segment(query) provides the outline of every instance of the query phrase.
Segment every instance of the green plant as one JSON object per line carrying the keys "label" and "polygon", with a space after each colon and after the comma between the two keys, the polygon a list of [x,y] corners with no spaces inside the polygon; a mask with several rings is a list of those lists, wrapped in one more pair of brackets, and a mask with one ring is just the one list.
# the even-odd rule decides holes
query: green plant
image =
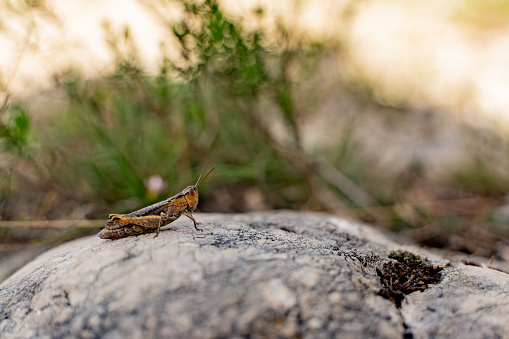
{"label": "green plant", "polygon": [[18,156],[23,156],[27,154],[28,150],[31,124],[29,115],[23,107],[19,105],[16,105],[9,109],[5,108],[5,113],[6,117],[2,117],[3,122],[0,119],[0,140],[2,144],[4,152],[12,153]]}
{"label": "green plant", "polygon": [[[159,73],[155,76],[148,75],[139,64],[135,45],[127,28],[117,37],[106,24],[111,46],[115,46],[116,67],[113,76],[93,81],[85,80],[71,70],[59,76],[60,84],[69,98],[69,107],[41,136],[47,148],[55,152],[57,161],[50,168],[52,175],[61,187],[69,187],[80,181],[87,199],[101,201],[108,205],[127,199],[136,198],[135,205],[140,206],[178,192],[186,185],[193,183],[202,164],[209,158],[217,167],[216,174],[209,179],[212,185],[218,176],[224,187],[241,184],[243,189],[256,188],[267,197],[267,206],[291,208],[303,204],[311,194],[309,185],[294,165],[289,150],[300,149],[300,135],[297,122],[298,114],[293,104],[293,83],[288,71],[309,52],[320,47],[303,44],[281,28],[275,36],[267,37],[262,29],[247,31],[237,22],[224,16],[218,5],[213,1],[206,1],[200,4],[184,2],[185,15],[182,21],[174,24],[169,37],[175,39],[180,47],[181,58],[171,59],[164,55],[161,60]],[[166,179],[166,188],[153,193],[147,186],[147,180],[156,175]],[[283,121],[284,127],[278,136],[287,141],[286,149],[275,139],[270,125],[273,120]],[[286,193],[289,186],[295,194]],[[205,186],[202,191],[207,195]]]}

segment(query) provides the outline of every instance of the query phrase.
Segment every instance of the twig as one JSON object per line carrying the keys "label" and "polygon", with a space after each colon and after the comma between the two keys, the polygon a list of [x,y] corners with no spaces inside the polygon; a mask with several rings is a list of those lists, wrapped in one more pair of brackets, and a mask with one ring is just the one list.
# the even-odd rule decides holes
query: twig
{"label": "twig", "polygon": [[323,179],[338,189],[354,202],[357,206],[362,207],[374,206],[377,204],[375,200],[340,171],[323,159],[316,158],[315,163],[317,164],[316,169],[317,174]]}
{"label": "twig", "polygon": [[24,228],[22,227],[31,228],[99,228],[105,225],[106,220],[97,219],[95,220],[39,220],[17,221],[0,221],[0,228]]}
{"label": "twig", "polygon": [[0,108],[0,115],[7,111],[8,107],[9,107],[9,103],[10,95],[8,94],[6,94],[4,102]]}

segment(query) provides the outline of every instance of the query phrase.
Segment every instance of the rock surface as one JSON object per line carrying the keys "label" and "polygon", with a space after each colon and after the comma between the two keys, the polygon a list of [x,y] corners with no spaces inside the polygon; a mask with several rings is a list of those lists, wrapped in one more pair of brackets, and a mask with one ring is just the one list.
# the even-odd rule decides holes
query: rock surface
{"label": "rock surface", "polygon": [[353,338],[366,337],[389,338],[414,337],[505,337],[509,332],[509,275],[493,269],[455,264],[444,269],[440,282],[424,291],[407,294],[400,309],[392,302],[377,295],[382,287],[376,269],[389,260],[389,252],[396,250],[405,250],[429,259],[434,265],[446,265],[445,260],[424,250],[395,242],[373,228],[322,214],[290,212],[272,212],[237,215],[196,214],[196,219],[203,222],[204,233],[195,232],[189,220],[182,219],[166,227],[155,240],[152,233],[113,241],[90,237],[79,239],[46,252],[24,267],[0,285],[0,338],[181,338],[256,337]]}

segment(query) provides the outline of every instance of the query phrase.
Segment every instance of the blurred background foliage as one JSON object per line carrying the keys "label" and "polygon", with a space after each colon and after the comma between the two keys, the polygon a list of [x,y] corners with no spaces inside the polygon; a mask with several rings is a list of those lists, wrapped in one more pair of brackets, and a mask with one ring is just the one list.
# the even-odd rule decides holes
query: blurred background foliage
{"label": "blurred background foliage", "polygon": [[[421,244],[503,259],[507,242],[509,214],[505,206],[509,180],[506,142],[501,136],[465,126],[461,127],[473,146],[469,157],[437,178],[430,174],[425,159],[417,156],[405,165],[383,164],[382,155],[385,146],[383,140],[375,140],[368,149],[353,136],[367,113],[384,119],[382,125],[396,124],[416,110],[405,103],[384,102],[374,94],[372,83],[342,80],[340,91],[344,105],[335,110],[342,122],[314,132],[314,136],[332,142],[306,143],[303,131],[310,122],[319,119],[317,111],[323,98],[320,85],[327,73],[327,61],[331,55],[340,55],[345,47],[342,43],[310,38],[278,24],[270,31],[263,26],[264,8],[254,11],[255,28],[246,29],[239,20],[225,16],[215,1],[182,2],[184,16],[168,28],[168,43],[178,50],[178,58],[161,52],[158,75],[148,74],[140,61],[138,48],[128,27],[119,33],[105,23],[103,27],[115,61],[114,73],[91,80],[72,67],[54,76],[54,85],[60,96],[62,109],[39,117],[32,116],[30,106],[22,101],[12,102],[7,94],[0,112],[0,137],[2,149],[0,187],[1,244],[22,244],[50,245],[98,230],[109,213],[126,213],[166,198],[194,183],[207,160],[217,168],[200,188],[200,212],[241,212],[287,208],[330,212],[375,224],[385,229],[402,232]],[[409,122],[423,129],[433,129],[430,120]],[[61,228],[50,221],[64,219],[71,228]],[[34,227],[11,227],[8,221],[17,221]],[[352,116],[341,111],[348,106],[356,113]],[[74,224],[68,220],[88,220],[92,222]]]}

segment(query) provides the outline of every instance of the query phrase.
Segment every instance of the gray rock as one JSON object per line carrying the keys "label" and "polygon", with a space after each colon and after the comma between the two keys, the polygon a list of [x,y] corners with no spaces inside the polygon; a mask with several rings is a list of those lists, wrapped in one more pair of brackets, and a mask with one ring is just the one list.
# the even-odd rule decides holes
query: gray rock
{"label": "gray rock", "polygon": [[203,222],[204,233],[195,232],[189,220],[179,220],[163,230],[156,239],[152,233],[113,241],[90,237],[80,239],[50,250],[28,264],[0,285],[0,337],[5,338],[178,338],[257,337],[350,338],[369,337],[384,338],[419,337],[505,337],[509,332],[509,324],[505,321],[509,312],[509,275],[488,268],[454,265],[444,270],[441,282],[424,291],[407,295],[400,309],[392,302],[377,295],[382,286],[376,270],[389,261],[388,254],[395,250],[406,250],[426,258],[436,265],[446,265],[445,260],[422,249],[397,243],[371,227],[320,214],[289,212],[273,212],[236,215],[217,215],[197,214],[196,219]]}

